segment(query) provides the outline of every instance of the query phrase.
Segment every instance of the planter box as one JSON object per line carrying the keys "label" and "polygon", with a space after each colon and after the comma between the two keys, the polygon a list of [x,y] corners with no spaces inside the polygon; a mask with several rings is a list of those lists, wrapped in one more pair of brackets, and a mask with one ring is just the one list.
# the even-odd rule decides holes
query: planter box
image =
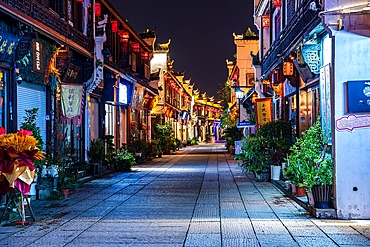
{"label": "planter box", "polygon": [[312,194],[314,202],[314,206],[315,208],[328,209],[329,207],[330,200],[331,196],[332,186],[330,185],[323,186],[315,185],[312,188]]}

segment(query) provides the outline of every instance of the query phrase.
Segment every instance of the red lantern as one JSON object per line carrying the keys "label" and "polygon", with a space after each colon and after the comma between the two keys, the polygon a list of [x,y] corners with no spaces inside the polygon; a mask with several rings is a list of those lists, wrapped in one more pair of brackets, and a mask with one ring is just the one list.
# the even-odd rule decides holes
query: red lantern
{"label": "red lantern", "polygon": [[270,16],[268,15],[263,15],[262,18],[262,26],[263,28],[267,28],[270,27]]}
{"label": "red lantern", "polygon": [[148,60],[149,59],[149,55],[148,52],[142,52],[141,55],[141,60]]}
{"label": "red lantern", "polygon": [[273,0],[273,4],[275,8],[281,7],[282,3],[281,0]]}
{"label": "red lantern", "polygon": [[133,52],[139,52],[140,51],[140,47],[139,43],[135,43],[137,42],[133,43],[132,42],[131,47]]}
{"label": "red lantern", "polygon": [[76,2],[82,3],[84,1],[82,0],[76,0]]}
{"label": "red lantern", "polygon": [[100,16],[101,14],[101,4],[99,3],[95,3],[95,14],[96,16]]}
{"label": "red lantern", "polygon": [[119,31],[120,42],[123,43],[127,43],[129,39],[129,32],[127,31]]}
{"label": "red lantern", "polygon": [[114,32],[114,33],[118,31],[118,24],[117,20],[111,20],[112,32]]}

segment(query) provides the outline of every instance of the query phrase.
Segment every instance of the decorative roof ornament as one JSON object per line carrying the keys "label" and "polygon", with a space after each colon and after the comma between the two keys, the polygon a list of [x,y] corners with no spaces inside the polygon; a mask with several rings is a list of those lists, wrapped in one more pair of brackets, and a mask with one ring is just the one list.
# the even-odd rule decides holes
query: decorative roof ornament
{"label": "decorative roof ornament", "polygon": [[253,37],[258,35],[250,29],[250,28],[249,26],[245,34],[246,37]]}
{"label": "decorative roof ornament", "polygon": [[169,39],[167,43],[162,43],[164,44],[158,43],[157,46],[158,50],[169,50],[169,46],[171,42],[171,39]]}

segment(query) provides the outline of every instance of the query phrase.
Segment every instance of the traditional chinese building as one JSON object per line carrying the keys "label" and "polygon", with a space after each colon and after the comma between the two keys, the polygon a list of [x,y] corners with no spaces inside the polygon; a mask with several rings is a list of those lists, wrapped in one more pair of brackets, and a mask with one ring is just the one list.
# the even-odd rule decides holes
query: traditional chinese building
{"label": "traditional chinese building", "polygon": [[367,1],[340,1],[310,0],[297,2],[288,0],[279,1],[255,0],[255,22],[259,29],[260,47],[256,62],[261,76],[259,79],[268,90],[272,89],[274,95],[279,95],[273,102],[274,119],[290,120],[295,128],[297,135],[308,128],[320,117],[325,137],[331,148],[335,162],[334,191],[332,201],[332,207],[336,210],[338,218],[345,219],[370,219],[370,190],[366,183],[369,172],[370,154],[367,137],[370,133],[369,114],[370,110],[369,105],[369,61],[366,54],[369,43],[369,18]]}

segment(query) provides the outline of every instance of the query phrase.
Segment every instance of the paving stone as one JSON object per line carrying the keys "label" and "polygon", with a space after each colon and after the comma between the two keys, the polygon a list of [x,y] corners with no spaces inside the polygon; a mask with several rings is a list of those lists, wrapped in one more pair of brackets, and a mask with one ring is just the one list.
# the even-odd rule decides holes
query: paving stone
{"label": "paving stone", "polygon": [[192,222],[190,225],[188,233],[191,234],[220,234],[220,222]]}
{"label": "paving stone", "polygon": [[222,234],[222,238],[233,239],[235,239],[256,238],[254,230],[251,223],[250,222],[246,223],[226,223],[222,222],[221,229]]}
{"label": "paving stone", "polygon": [[260,247],[258,240],[255,238],[248,239],[242,238],[232,239],[234,238],[225,238],[227,239],[222,239],[222,247]]}
{"label": "paving stone", "polygon": [[216,247],[220,246],[221,247],[221,239],[219,234],[188,234],[186,239],[184,247]]}
{"label": "paving stone", "polygon": [[277,235],[273,234],[268,236],[268,237],[263,235],[257,234],[257,237],[261,246],[262,247],[299,247],[298,243],[288,234],[286,235]]}
{"label": "paving stone", "polygon": [[329,237],[335,242],[340,245],[351,245],[366,246],[370,246],[370,240],[364,236],[359,234],[330,234]]}
{"label": "paving stone", "polygon": [[287,235],[289,234],[287,230],[281,222],[277,220],[251,220],[253,227],[255,230],[256,234],[261,234],[278,235],[284,234],[282,235]]}
{"label": "paving stone", "polygon": [[301,237],[295,237],[295,239],[299,245],[299,246],[306,247],[330,247],[339,246],[336,244],[330,239],[326,237],[314,236],[303,236]]}
{"label": "paving stone", "polygon": [[310,236],[323,237],[327,236],[321,231],[321,229],[316,226],[299,226],[295,225],[293,226],[288,226],[287,228],[290,233],[293,237],[304,236]]}

